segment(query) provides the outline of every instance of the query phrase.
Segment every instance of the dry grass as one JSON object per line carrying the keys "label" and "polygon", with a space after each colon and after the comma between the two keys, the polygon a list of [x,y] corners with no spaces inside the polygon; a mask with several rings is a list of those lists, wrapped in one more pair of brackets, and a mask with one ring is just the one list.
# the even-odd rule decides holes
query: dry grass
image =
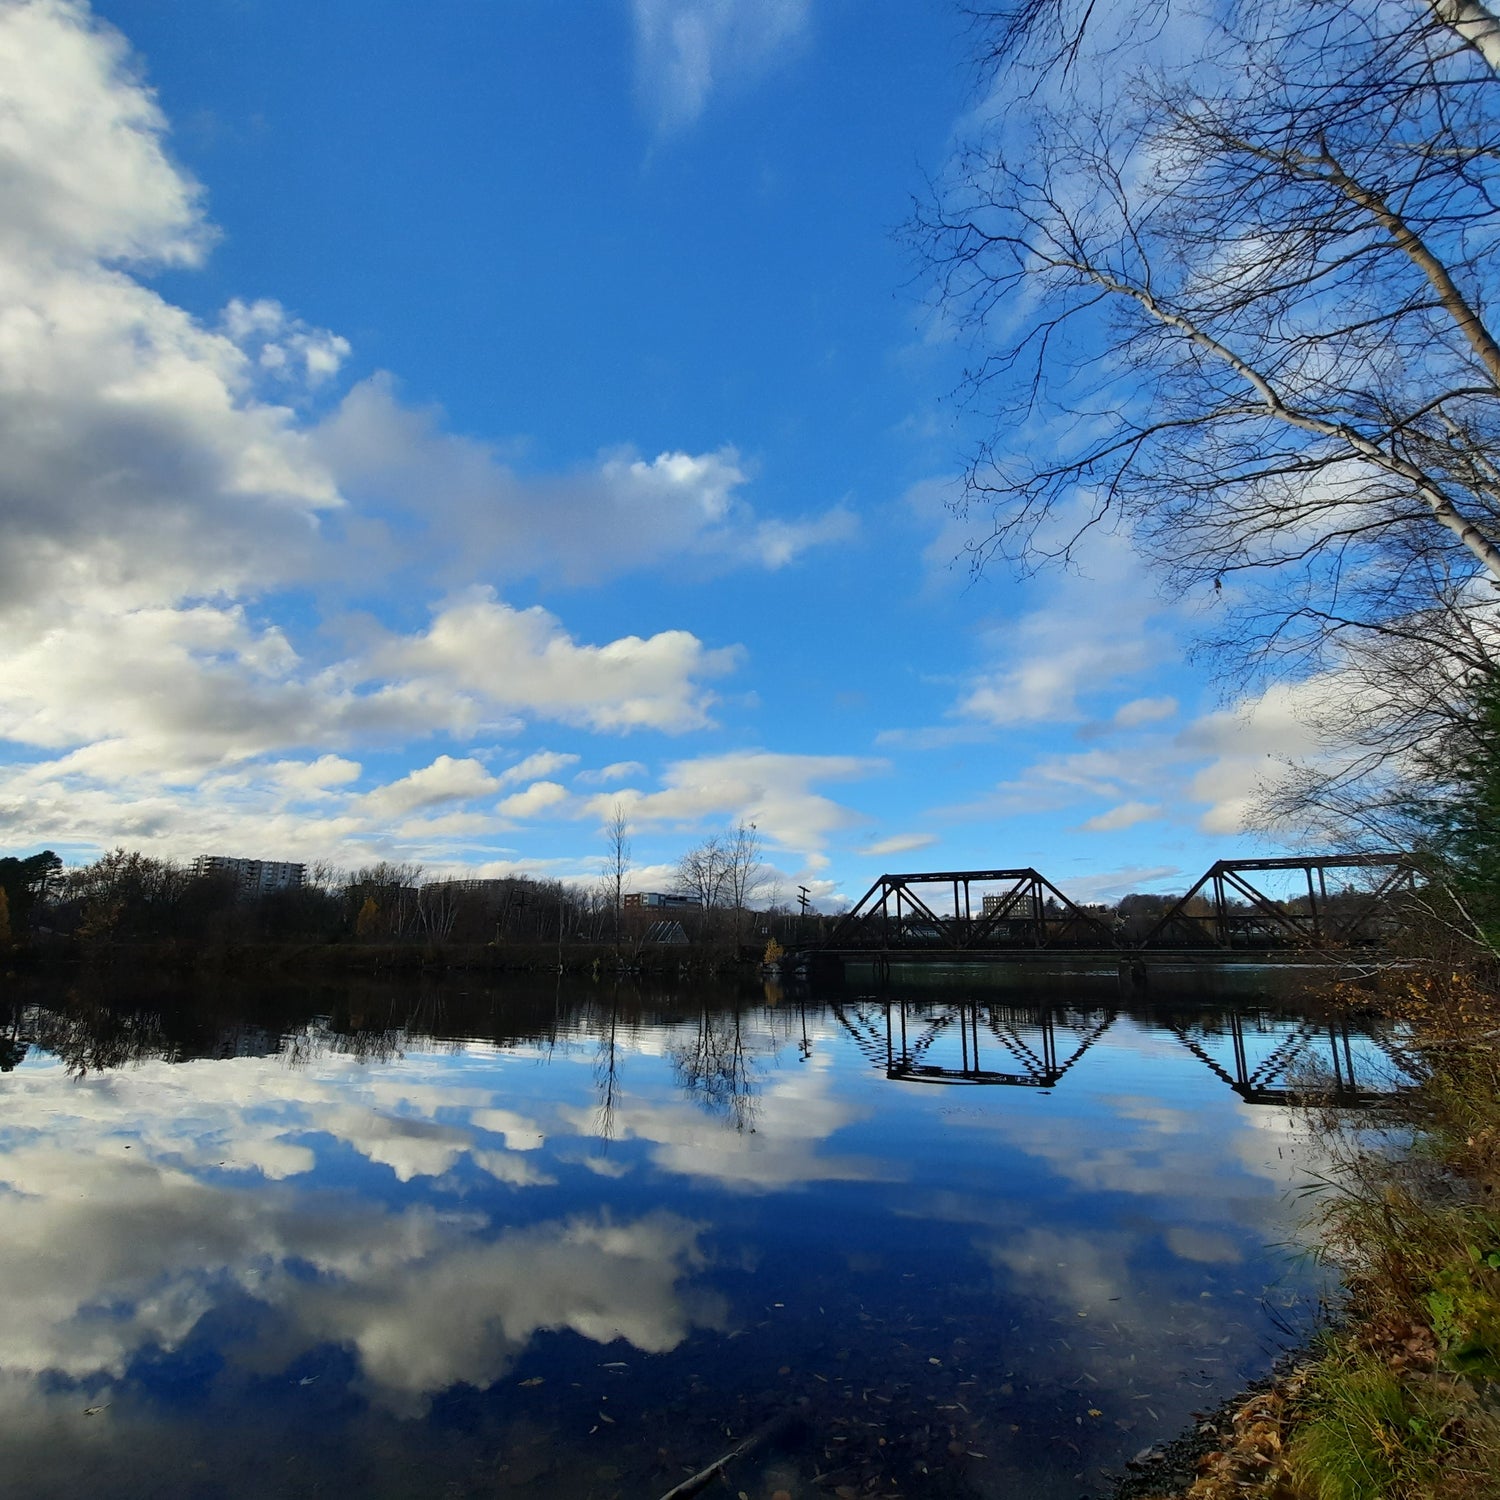
{"label": "dry grass", "polygon": [[1350,1320],[1309,1375],[1287,1412],[1286,1467],[1295,1494],[1310,1500],[1496,1500],[1500,1495],[1500,1052],[1500,986],[1491,967],[1445,955],[1442,963],[1415,964],[1377,976],[1374,998],[1384,1012],[1408,1028],[1422,1077],[1405,1121],[1412,1133],[1409,1150],[1374,1150],[1353,1130],[1329,1130],[1339,1162],[1318,1214],[1324,1251],[1342,1270],[1350,1293]]}
{"label": "dry grass", "polygon": [[1232,1440],[1206,1458],[1188,1500],[1500,1500],[1500,973],[1487,958],[1433,946],[1336,997],[1367,1012],[1373,1004],[1408,1033],[1420,1080],[1398,1125],[1407,1134],[1400,1150],[1371,1140],[1358,1121],[1323,1118],[1320,1129],[1337,1165],[1323,1183],[1315,1214],[1323,1253],[1339,1267],[1349,1291],[1348,1318],[1307,1364],[1236,1413]]}

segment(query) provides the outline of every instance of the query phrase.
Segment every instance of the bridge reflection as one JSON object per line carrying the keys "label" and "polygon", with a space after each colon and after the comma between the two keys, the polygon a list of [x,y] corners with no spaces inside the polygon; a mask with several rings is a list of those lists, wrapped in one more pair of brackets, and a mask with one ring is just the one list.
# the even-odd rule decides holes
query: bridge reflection
{"label": "bridge reflection", "polygon": [[[1069,1006],[996,1004],[979,997],[944,998],[870,997],[832,1005],[832,1012],[864,1056],[891,1081],[924,1084],[1005,1086],[1053,1090],[1121,1016],[1119,1008],[1084,1010]],[[1282,1106],[1313,1101],[1341,1108],[1365,1108],[1390,1100],[1405,1088],[1408,1068],[1399,1043],[1340,1017],[1323,1024],[1265,1014],[1228,1012],[1210,1022],[1162,1017],[1152,1028],[1157,1036],[1170,1037],[1248,1104]],[[1149,1055],[1141,1056],[1142,1072],[1150,1067]]]}

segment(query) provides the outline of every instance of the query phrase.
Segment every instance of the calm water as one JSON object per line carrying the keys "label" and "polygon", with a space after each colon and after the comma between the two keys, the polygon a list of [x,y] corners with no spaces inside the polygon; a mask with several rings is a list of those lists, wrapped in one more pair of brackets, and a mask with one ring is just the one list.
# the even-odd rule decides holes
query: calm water
{"label": "calm water", "polygon": [[514,985],[493,993],[413,985],[270,994],[36,988],[3,1013],[10,1042],[0,1086],[0,1284],[7,1292],[0,1342],[0,1468],[11,1496],[659,1496],[778,1411],[802,1412],[776,1446],[734,1466],[729,1491],[957,1496],[1076,1496],[1254,1374],[1312,1316],[1318,1273],[1295,1249],[1298,1185],[1320,1162],[1282,1095],[1288,1081],[1336,1065],[1344,1097],[1389,1086],[1394,1064],[1373,1038],[1334,1035],[1283,1010],[1186,998],[1162,1005],[1084,980],[973,998],[958,989],[808,996]]}

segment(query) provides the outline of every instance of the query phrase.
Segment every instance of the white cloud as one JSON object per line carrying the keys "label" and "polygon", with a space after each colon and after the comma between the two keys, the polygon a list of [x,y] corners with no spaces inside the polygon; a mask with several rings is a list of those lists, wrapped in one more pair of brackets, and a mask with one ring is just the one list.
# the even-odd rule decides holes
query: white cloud
{"label": "white cloud", "polygon": [[929,847],[937,842],[937,836],[932,834],[915,833],[894,836],[873,842],[859,851],[860,855],[877,857],[893,854],[911,852]]}
{"label": "white cloud", "polygon": [[[1126,536],[1092,531],[1077,551],[1080,570],[1049,574],[1042,605],[989,627],[981,636],[982,665],[964,683],[944,725],[882,731],[879,743],[934,750],[984,737],[997,728],[1088,721],[1087,701],[1113,694],[1175,654],[1174,635],[1165,628],[1168,613]],[[938,526],[943,549],[955,543],[952,515],[939,522],[938,513],[951,499],[950,486],[933,480],[908,493],[907,504],[924,524]],[[1141,697],[1118,710],[1121,727],[1136,727],[1166,716],[1171,699]],[[1083,520],[1083,512],[1073,505],[1055,519],[1060,530]]]}
{"label": "white cloud", "polygon": [[255,625],[240,607],[79,611],[11,647],[0,683],[0,737],[47,749],[80,746],[65,769],[71,774],[116,774],[149,769],[196,768],[294,748],[350,743],[366,736],[405,737],[439,731],[465,735],[485,726],[504,730],[518,712],[611,732],[646,727],[674,733],[707,725],[712,698],[699,679],[731,671],[739,654],[731,649],[710,650],[687,631],[667,631],[648,638],[628,636],[598,646],[578,644],[546,610],[515,610],[481,588],[437,609],[428,628],[407,636],[371,632],[365,657],[313,671],[302,662],[279,627]]}
{"label": "white cloud", "polygon": [[[1187,883],[1183,878],[1185,873],[1179,866],[1163,865],[1150,866],[1132,865],[1082,877],[1068,877],[1060,880],[1060,887],[1074,901],[1082,903],[1115,901],[1127,893],[1156,889],[1182,889]],[[1190,879],[1199,873],[1195,870]]]}
{"label": "white cloud", "polygon": [[652,822],[695,826],[706,821],[755,823],[762,837],[778,846],[801,851],[820,851],[832,833],[861,821],[857,813],[812,790],[814,782],[857,780],[884,768],[884,762],[860,757],[799,755],[753,750],[681,761],[669,765],[662,777],[663,789],[649,794],[627,788],[590,798],[584,807],[601,817],[608,817],[617,802],[624,807],[633,826]]}
{"label": "white cloud", "polygon": [[428,630],[410,638],[389,638],[370,653],[374,666],[392,676],[406,678],[423,702],[446,699],[485,706],[523,706],[537,715],[609,732],[645,728],[676,732],[708,726],[711,697],[696,679],[731,671],[740,654],[733,648],[710,650],[686,630],[665,631],[648,638],[627,636],[600,646],[578,645],[560,629],[558,620],[539,607],[519,611],[496,599],[491,589],[475,588],[438,610]]}
{"label": "white cloud", "polygon": [[1205,715],[1183,731],[1184,747],[1198,756],[1211,758],[1193,774],[1188,795],[1206,809],[1199,822],[1205,832],[1234,833],[1245,827],[1268,786],[1284,774],[1287,760],[1303,760],[1317,756],[1323,748],[1319,735],[1308,723],[1330,692],[1343,691],[1340,684],[1321,677],[1294,684],[1276,684],[1232,709]]}
{"label": "white cloud", "polygon": [[812,547],[848,541],[858,534],[858,519],[852,511],[840,506],[818,517],[795,521],[773,520],[760,522],[746,548],[750,556],[769,569],[778,569],[792,562]]}
{"label": "white cloud", "polygon": [[[1118,579],[1082,580],[1070,577],[1062,580],[1050,605],[990,634],[989,651],[996,663],[980,675],[957,705],[957,714],[999,726],[1079,720],[1085,716],[1079,700],[1083,695],[1108,690],[1152,666],[1159,653],[1145,622],[1145,609],[1134,609],[1128,593],[1116,593]],[[1111,594],[1110,608],[1104,612],[1093,607],[1103,590]]]}
{"label": "white cloud", "polygon": [[578,762],[580,757],[573,753],[539,751],[527,756],[520,761],[497,772],[496,781],[502,785],[549,776],[561,771]]}
{"label": "white cloud", "polygon": [[365,808],[379,817],[397,817],[417,810],[455,801],[468,801],[496,790],[501,783],[473,758],[458,759],[442,754],[427,766],[413,771],[406,776],[366,794],[362,801]]}
{"label": "white cloud", "polygon": [[558,783],[547,781],[538,781],[523,790],[504,799],[497,805],[497,812],[508,818],[534,817],[544,812],[560,808],[570,802],[570,793]]}
{"label": "white cloud", "polygon": [[948,816],[996,815],[1071,810],[1102,802],[1106,806],[1080,823],[1089,832],[1121,831],[1156,817],[1190,821],[1202,832],[1230,836],[1246,833],[1267,787],[1286,773],[1286,763],[1327,753],[1309,721],[1317,707],[1342,686],[1326,674],[1293,684],[1275,684],[1229,708],[1202,714],[1175,733],[1141,732],[1114,746],[1044,754],[982,800],[946,811]]}
{"label": "white cloud", "polygon": [[508,463],[494,445],[448,431],[437,408],[415,409],[400,402],[393,377],[383,373],[358,383],[331,415],[310,434],[314,450],[360,511],[362,551],[385,566],[410,566],[414,556],[447,577],[468,579],[479,568],[488,576],[512,579],[543,574],[581,585],[656,565],[670,557],[694,556],[711,569],[745,564],[779,569],[811,548],[843,540],[852,532],[853,518],[838,506],[821,516],[762,520],[742,497],[750,475],[733,447],[697,454],[667,450],[648,460],[629,450],[613,452],[563,474],[523,475]]}
{"label": "white cloud", "polygon": [[1123,728],[1134,728],[1171,718],[1177,713],[1179,706],[1177,699],[1170,696],[1136,698],[1122,705],[1113,715],[1112,721],[1115,726]]}
{"label": "white cloud", "polygon": [[633,0],[637,91],[643,106],[664,132],[690,125],[701,115],[713,91],[757,77],[782,57],[807,26],[811,0]]}
{"label": "white cloud", "polygon": [[325,330],[316,329],[291,316],[273,299],[261,299],[249,304],[233,298],[224,311],[223,324],[227,335],[263,370],[315,387],[337,373],[351,352],[347,340]]}
{"label": "white cloud", "polygon": [[[121,37],[71,0],[10,0],[0,13],[0,487],[0,737],[36,759],[0,769],[0,827],[8,839],[65,843],[146,842],[161,852],[245,832],[303,854],[323,839],[351,853],[377,814],[434,832],[478,831],[474,814],[446,806],[506,786],[545,782],[578,758],[547,751],[495,773],[452,753],[360,800],[349,793],[364,771],[348,753],[441,735],[462,741],[513,733],[532,716],[598,733],[693,731],[712,724],[711,680],[734,669],[739,655],[679,629],[578,641],[552,613],[512,607],[490,589],[462,591],[472,578],[551,574],[577,582],[690,555],[707,567],[782,566],[811,547],[849,536],[853,519],[838,507],[807,517],[763,518],[745,500],[750,470],[735,450],[607,453],[564,474],[518,475],[491,445],[445,431],[435,412],[403,407],[386,375],[330,396],[351,353],[346,339],[305,322],[272,298],[232,298],[219,315],[199,320],[137,277],[157,267],[198,265],[215,237],[198,187],[165,151],[166,120]],[[325,610],[391,589],[399,574],[404,599],[440,598],[425,629],[406,632],[359,617],[324,635]],[[783,23],[718,9],[708,28],[718,57],[759,57],[757,37],[784,35]],[[302,588],[293,623],[282,624],[283,589]],[[522,807],[556,795],[531,788]]]}
{"label": "white cloud", "polygon": [[0,131],[0,241],[7,259],[32,259],[39,251],[69,263],[114,260],[193,265],[200,258],[206,236],[199,209],[200,191],[159,149],[165,123],[153,97],[132,78],[126,44],[113,30],[93,20],[84,5],[61,0],[38,0],[28,4],[9,3],[0,12],[0,71],[7,103]]}
{"label": "white cloud", "polygon": [[609,764],[599,769],[581,772],[573,779],[579,783],[585,785],[606,785],[611,782],[624,780],[645,775],[648,767],[638,761],[621,761]]}
{"label": "white cloud", "polygon": [[1089,832],[1108,832],[1124,830],[1162,816],[1162,810],[1159,805],[1136,801],[1130,801],[1116,806],[1083,822],[1082,829]]}

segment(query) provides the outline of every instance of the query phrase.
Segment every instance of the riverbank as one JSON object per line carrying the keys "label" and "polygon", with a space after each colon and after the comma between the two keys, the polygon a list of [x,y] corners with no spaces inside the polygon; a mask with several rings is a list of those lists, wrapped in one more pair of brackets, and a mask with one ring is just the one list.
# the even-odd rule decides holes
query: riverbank
{"label": "riverbank", "polygon": [[1418,1087],[1402,1101],[1399,1118],[1377,1140],[1331,1113],[1317,1122],[1334,1160],[1313,1213],[1320,1252],[1340,1268],[1348,1288],[1344,1320],[1263,1384],[1238,1396],[1159,1452],[1144,1455],[1115,1491],[1118,1500],[1462,1500],[1500,1498],[1500,990],[1494,974],[1445,964],[1381,973],[1372,982],[1382,1010],[1408,1027]]}
{"label": "riverbank", "polygon": [[241,943],[161,939],[132,942],[102,942],[60,938],[12,946],[0,961],[9,970],[82,969],[143,969],[159,973],[293,978],[535,974],[544,973],[594,977],[628,975],[708,978],[759,965],[763,949],[724,941],[703,941],[653,946],[591,942],[426,943],[414,942],[275,942]]}

